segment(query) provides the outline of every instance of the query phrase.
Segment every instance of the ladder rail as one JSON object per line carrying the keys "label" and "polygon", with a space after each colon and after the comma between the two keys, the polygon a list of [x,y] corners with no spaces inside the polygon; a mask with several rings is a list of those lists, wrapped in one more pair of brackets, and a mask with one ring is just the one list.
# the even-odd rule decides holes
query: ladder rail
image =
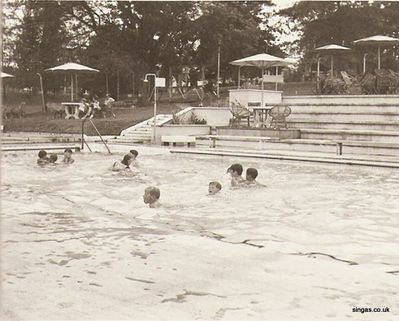
{"label": "ladder rail", "polygon": [[[91,153],[92,151],[86,140],[84,138],[84,127],[86,119],[83,119],[82,122],[82,126],[81,137],[82,143],[81,147],[82,151],[84,148],[84,146],[85,144]],[[98,130],[94,123],[90,118],[89,120],[90,122],[93,127],[99,136],[102,142],[105,146],[109,154],[112,154],[107,144],[104,140],[102,136]]]}
{"label": "ladder rail", "polygon": [[102,136],[98,130],[94,123],[90,118],[89,120],[90,122],[99,136],[101,140],[105,146],[109,154],[111,154],[111,152],[107,144],[104,140]]}

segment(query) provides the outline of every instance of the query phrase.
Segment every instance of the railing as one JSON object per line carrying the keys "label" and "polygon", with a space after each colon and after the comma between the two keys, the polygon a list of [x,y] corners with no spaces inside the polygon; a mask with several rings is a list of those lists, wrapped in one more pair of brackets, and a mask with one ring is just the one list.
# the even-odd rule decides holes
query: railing
{"label": "railing", "polygon": [[[90,152],[92,151],[91,149],[84,138],[84,127],[86,119],[83,119],[82,122],[82,129],[81,133],[82,147],[81,145],[82,150],[84,149],[84,145],[86,145]],[[104,140],[102,136],[95,125],[91,119],[89,119],[90,122],[100,138],[102,142],[105,146],[109,154],[111,154],[111,152],[107,144]]]}

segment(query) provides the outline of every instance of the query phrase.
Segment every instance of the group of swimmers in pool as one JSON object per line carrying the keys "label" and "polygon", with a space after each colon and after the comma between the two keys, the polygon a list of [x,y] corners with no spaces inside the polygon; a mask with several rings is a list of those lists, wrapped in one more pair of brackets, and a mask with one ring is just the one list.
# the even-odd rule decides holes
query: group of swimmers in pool
{"label": "group of swimmers in pool", "polygon": [[[257,168],[248,168],[246,171],[246,175],[245,180],[242,176],[243,166],[237,163],[232,165],[226,170],[231,176],[231,187],[241,187],[258,185],[259,186],[266,186],[256,181],[258,174]],[[145,189],[143,197],[144,203],[149,205],[150,208],[155,208],[160,207],[160,189],[151,185]],[[131,170],[130,166],[135,162],[138,155],[138,150],[130,150],[128,154],[126,154],[120,162],[116,161],[112,167],[112,171],[120,171]],[[41,150],[38,154],[38,159],[37,161],[38,165],[43,166],[49,164],[55,164],[58,158],[56,154],[50,154],[49,157],[45,150]],[[214,195],[220,192],[223,186],[217,181],[210,181],[208,191],[210,195]],[[72,149],[65,149],[63,163],[71,164],[75,161],[72,158]]]}
{"label": "group of swimmers in pool", "polygon": [[[48,164],[55,165],[58,159],[58,158],[57,154],[52,154],[48,155],[48,153],[44,150],[40,150],[38,154],[38,157],[37,164],[41,166],[44,166]],[[72,159],[72,153],[73,153],[71,149],[66,149],[65,148],[64,153],[63,163],[70,164],[74,163],[74,159]]]}

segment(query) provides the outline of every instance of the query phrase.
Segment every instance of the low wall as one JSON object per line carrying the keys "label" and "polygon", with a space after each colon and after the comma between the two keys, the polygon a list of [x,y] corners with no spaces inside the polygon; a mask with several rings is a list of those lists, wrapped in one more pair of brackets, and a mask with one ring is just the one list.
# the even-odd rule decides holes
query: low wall
{"label": "low wall", "polygon": [[209,135],[210,133],[210,126],[208,125],[193,125],[187,124],[188,125],[183,124],[173,125],[166,124],[168,125],[164,125],[161,127],[157,127],[156,132],[156,142],[157,144],[161,144],[161,137],[164,135],[168,135],[189,136],[196,135],[194,136]]}
{"label": "low wall", "polygon": [[232,117],[232,115],[228,107],[193,107],[193,111],[199,118],[203,118],[207,121],[207,125],[214,127],[219,126],[228,126],[229,122]]}
{"label": "low wall", "polygon": [[[248,107],[248,102],[257,103],[261,103],[262,99],[262,90],[256,89],[233,89],[229,91],[229,104],[235,103],[236,101],[245,106]],[[263,99],[264,105],[275,104],[280,104],[282,101],[282,92],[280,91],[263,90]]]}
{"label": "low wall", "polygon": [[189,119],[189,118],[193,112],[198,118],[206,120],[207,125],[214,127],[219,126],[228,126],[229,122],[232,117],[229,107],[189,107],[177,113],[177,114],[183,122]]}
{"label": "low wall", "polygon": [[270,129],[248,128],[217,128],[217,135],[240,136],[244,136],[267,137],[274,137],[282,139],[296,139],[300,138],[300,130],[276,130]]}

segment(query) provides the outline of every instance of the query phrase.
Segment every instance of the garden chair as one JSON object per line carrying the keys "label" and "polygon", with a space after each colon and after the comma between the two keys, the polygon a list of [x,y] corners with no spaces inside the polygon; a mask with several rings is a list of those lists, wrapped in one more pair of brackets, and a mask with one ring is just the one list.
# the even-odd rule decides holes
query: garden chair
{"label": "garden chair", "polygon": [[25,110],[26,104],[25,102],[21,102],[18,106],[11,106],[3,105],[3,118],[6,119],[17,118],[21,119],[21,118],[25,117]]}
{"label": "garden chair", "polygon": [[383,69],[377,69],[375,70],[376,80],[376,88],[377,94],[388,94],[390,90],[391,84],[391,76],[389,72],[387,70]]}
{"label": "garden chair", "polygon": [[392,94],[398,93],[399,85],[399,73],[389,69],[388,71],[391,77],[390,92]]}
{"label": "garden chair", "polygon": [[279,129],[283,128],[287,129],[287,124],[286,119],[291,113],[291,108],[287,106],[283,105],[277,105],[279,106],[274,106],[269,112],[269,114],[271,118],[271,122],[270,124],[271,128],[275,129]]}
{"label": "garden chair", "polygon": [[230,120],[230,127],[240,127],[243,119],[247,119],[248,128],[249,126],[251,113],[249,109],[244,107],[240,103],[236,102],[237,103],[231,103],[231,105],[229,109],[233,116]]}
{"label": "garden chair", "polygon": [[341,71],[341,75],[345,84],[345,93],[347,94],[358,95],[362,93],[362,89],[360,84],[356,77],[351,76],[351,75],[344,71]]}
{"label": "garden chair", "polygon": [[366,73],[359,78],[360,86],[361,84],[362,92],[365,94],[375,94],[376,92],[376,76],[370,73]]}

